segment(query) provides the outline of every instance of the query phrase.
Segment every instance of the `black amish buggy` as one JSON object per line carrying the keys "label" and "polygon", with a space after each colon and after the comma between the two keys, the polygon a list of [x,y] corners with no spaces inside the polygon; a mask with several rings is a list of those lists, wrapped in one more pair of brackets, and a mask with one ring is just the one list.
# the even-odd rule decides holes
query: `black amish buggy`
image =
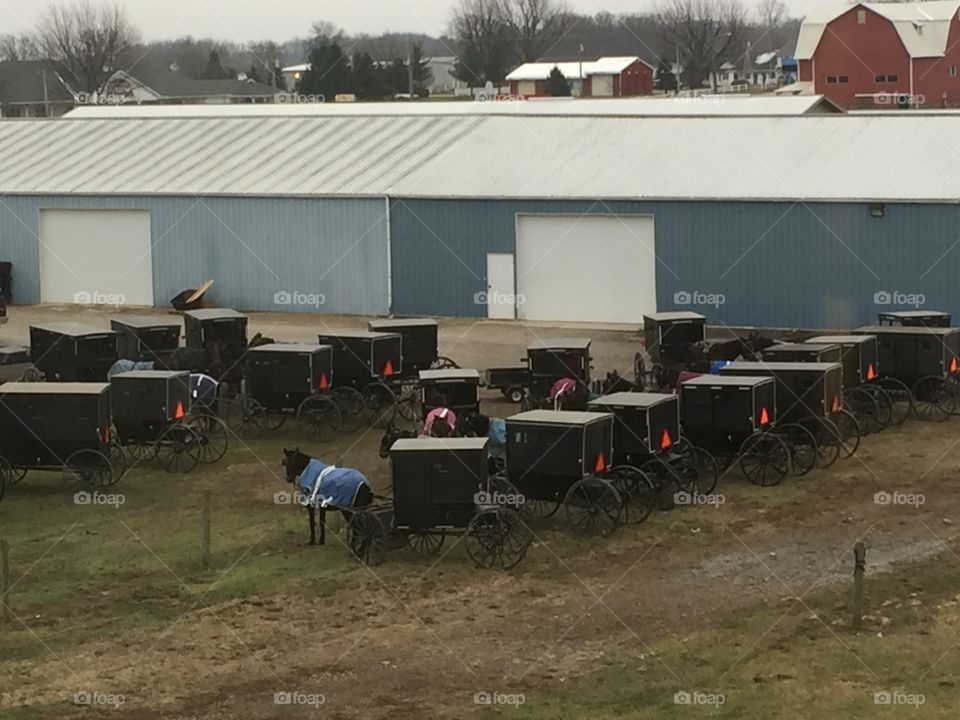
{"label": "black amish buggy", "polygon": [[[498,390],[511,401],[523,403],[525,409],[549,406],[560,409],[584,410],[589,396],[591,371],[590,338],[549,338],[533,340],[528,346],[523,366],[491,368],[486,371],[486,386]],[[562,398],[550,398],[551,392],[557,382],[566,379],[572,382]]]}
{"label": "black amish buggy", "polygon": [[242,362],[248,347],[248,338],[247,333],[248,317],[233,309],[200,309],[183,312],[186,347],[205,351],[211,370],[218,375],[217,379],[231,384],[240,382],[242,378]]}
{"label": "black amish buggy", "polygon": [[30,326],[30,356],[32,365],[23,378],[28,381],[45,380],[49,382],[102,382],[106,380],[108,371],[118,359],[118,332],[77,323],[61,322]]}
{"label": "black amish buggy", "polygon": [[248,351],[244,367],[244,384],[241,396],[231,409],[233,422],[243,434],[279,429],[290,415],[305,424],[310,436],[319,437],[325,430],[341,430],[341,408],[331,393],[334,382],[333,349],[330,345],[319,345],[274,343],[253,348]]}
{"label": "black amish buggy", "polygon": [[380,500],[365,508],[352,512],[347,529],[347,542],[352,554],[366,564],[379,566],[389,548],[407,545],[422,553],[435,554],[439,552],[447,536],[463,534],[468,553],[478,567],[510,569],[523,559],[532,541],[532,535],[511,505],[517,504],[517,491],[502,480],[488,475],[487,438],[452,439],[419,438],[397,440],[390,450],[393,495],[391,500]]}
{"label": "black amish buggy", "polygon": [[858,335],[875,335],[878,339],[878,364],[883,377],[895,379],[912,390],[912,411],[919,419],[941,421],[957,412],[957,383],[960,373],[960,328],[952,328],[921,326],[895,326],[891,327],[861,327],[852,332]]}
{"label": "black amish buggy", "polygon": [[842,354],[842,347],[838,344],[815,344],[808,341],[803,343],[785,343],[773,345],[762,351],[762,359],[767,362],[819,362],[834,363],[841,362]]}
{"label": "black amish buggy", "polygon": [[644,316],[644,341],[647,354],[652,362],[667,365],[676,365],[685,363],[689,356],[690,346],[705,342],[705,316],[694,312],[682,311],[654,313]]}
{"label": "black amish buggy", "polygon": [[349,331],[345,330],[319,334],[319,344],[331,346],[333,351],[333,367],[336,378],[335,389],[342,404],[353,414],[365,413],[369,423],[380,426],[388,425],[396,413],[397,405],[395,378],[401,376],[403,371],[402,336],[398,333],[385,333],[357,330]]}
{"label": "black amish buggy", "polygon": [[168,472],[187,473],[201,461],[202,438],[199,426],[190,424],[192,398],[190,373],[185,371],[143,370],[116,374],[111,379],[111,390],[113,421],[119,444],[137,461],[157,459]]}
{"label": "black amish buggy", "polygon": [[438,408],[447,408],[454,411],[461,420],[480,414],[480,401],[479,397],[480,375],[476,369],[454,369],[428,370],[419,372],[419,384],[421,395],[421,413],[424,420],[431,411]]}
{"label": "black amish buggy", "polygon": [[112,447],[110,385],[106,383],[59,383],[36,382],[32,383],[7,383],[0,387],[0,475],[6,474],[13,483],[19,482],[30,470],[61,471],[66,481],[94,489],[112,486],[120,477],[111,464]]}
{"label": "black amish buggy", "polygon": [[152,361],[162,363],[178,348],[181,331],[180,319],[161,316],[148,316],[126,315],[111,320],[111,329],[119,333],[118,344],[118,359],[144,362]]}
{"label": "black amish buggy", "polygon": [[372,320],[368,322],[368,329],[372,332],[398,334],[402,336],[402,376],[415,379],[419,373],[425,370],[453,368],[458,367],[456,363],[448,358],[439,355],[438,342],[438,324],[436,320],[425,318],[396,318]]}
{"label": "black amish buggy", "polygon": [[761,376],[774,377],[776,382],[776,402],[778,422],[782,424],[798,424],[807,428],[816,438],[819,466],[828,467],[839,457],[851,457],[859,447],[861,431],[855,417],[843,407],[842,366],[838,363],[813,363],[747,362],[737,361],[720,368],[720,375]]}
{"label": "black amish buggy", "polygon": [[912,327],[936,327],[947,328],[951,327],[952,319],[950,313],[934,310],[909,310],[905,311],[878,312],[878,322],[879,326],[893,327],[897,326]]}
{"label": "black amish buggy", "polygon": [[719,479],[719,467],[710,453],[684,440],[681,436],[679,397],[675,394],[639,392],[617,392],[590,400],[588,407],[590,411],[611,413],[614,418],[613,453],[613,472],[619,475],[618,470],[625,467],[638,469],[661,489],[675,486],[678,491],[700,495],[712,493]]}
{"label": "black amish buggy", "polygon": [[[635,523],[649,516],[656,504],[657,491],[653,483],[640,472],[630,473],[628,482],[613,471],[613,414],[596,412],[532,410],[507,418],[506,475],[524,497],[523,510],[539,518],[553,516],[563,503],[569,521],[578,532],[606,537],[629,517]],[[630,509],[626,516],[623,510],[629,505]]]}
{"label": "black amish buggy", "polygon": [[865,433],[877,432],[891,425],[900,425],[910,412],[910,394],[908,388],[893,378],[881,379],[878,360],[878,341],[876,335],[824,335],[809,338],[806,342],[812,345],[838,345],[842,351],[839,360],[843,367],[843,382],[845,406],[853,412]]}

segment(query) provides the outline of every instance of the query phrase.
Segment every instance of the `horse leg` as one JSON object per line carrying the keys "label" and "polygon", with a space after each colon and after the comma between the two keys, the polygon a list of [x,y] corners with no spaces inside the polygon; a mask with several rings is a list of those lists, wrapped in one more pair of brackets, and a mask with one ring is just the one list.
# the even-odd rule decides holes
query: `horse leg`
{"label": "horse leg", "polygon": [[316,544],[316,524],[315,509],[312,505],[308,505],[307,508],[309,518],[310,536],[310,545]]}
{"label": "horse leg", "polygon": [[320,540],[319,544],[322,546],[325,545],[326,516],[326,508],[319,508],[320,524]]}

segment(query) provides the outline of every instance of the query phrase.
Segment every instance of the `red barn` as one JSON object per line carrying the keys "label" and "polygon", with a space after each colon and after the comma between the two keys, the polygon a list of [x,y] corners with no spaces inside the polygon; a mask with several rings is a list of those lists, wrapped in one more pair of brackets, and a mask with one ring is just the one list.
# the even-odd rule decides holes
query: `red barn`
{"label": "red barn", "polygon": [[822,94],[839,104],[849,107],[944,106],[960,105],[960,17],[960,1],[936,1],[914,3],[867,3],[821,8],[805,18],[799,34],[796,56],[799,66],[799,81],[808,85],[813,93]]}
{"label": "red barn", "polygon": [[583,97],[626,97],[652,94],[654,67],[638,57],[603,57],[596,60],[586,61],[527,63],[512,71],[506,78],[510,85],[512,95],[528,97],[546,96],[545,85],[553,68],[558,67],[571,86],[573,95]]}

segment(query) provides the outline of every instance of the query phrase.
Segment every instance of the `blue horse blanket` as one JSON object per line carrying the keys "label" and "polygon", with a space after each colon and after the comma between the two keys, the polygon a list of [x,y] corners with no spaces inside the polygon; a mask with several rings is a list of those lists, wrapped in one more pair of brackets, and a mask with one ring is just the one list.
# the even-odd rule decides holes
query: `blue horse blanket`
{"label": "blue horse blanket", "polygon": [[297,481],[301,503],[318,507],[329,505],[339,508],[349,508],[353,506],[360,487],[369,483],[366,477],[356,469],[338,468],[332,465],[327,465],[316,459],[311,459]]}

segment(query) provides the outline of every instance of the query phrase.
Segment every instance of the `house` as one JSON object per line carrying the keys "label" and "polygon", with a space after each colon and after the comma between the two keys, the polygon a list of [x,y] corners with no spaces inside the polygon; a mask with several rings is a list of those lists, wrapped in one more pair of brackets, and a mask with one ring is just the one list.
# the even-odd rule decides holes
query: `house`
{"label": "house", "polygon": [[960,20],[958,14],[960,3],[956,0],[937,0],[929,2],[838,5],[816,10],[804,19],[799,35],[796,56],[799,66],[799,85],[808,85],[813,92],[826,95],[836,102],[849,107],[899,107],[951,106],[960,104]]}
{"label": "house", "polygon": [[304,64],[291,65],[282,68],[281,73],[284,79],[287,90],[291,92],[295,91],[300,80],[303,74],[310,70],[311,66],[308,62]]}
{"label": "house", "polygon": [[570,84],[572,93],[575,97],[622,97],[652,94],[655,68],[649,63],[635,56],[621,57],[604,57],[590,61],[545,62],[525,63],[507,75],[506,80],[510,85],[510,94],[517,96],[546,96],[545,84],[554,67],[558,68]]}
{"label": "house", "polygon": [[64,70],[55,63],[43,61],[13,61],[0,63],[0,117],[59,117],[75,106],[74,96],[63,79]]}
{"label": "house", "polygon": [[452,56],[440,56],[427,59],[427,67],[430,72],[430,79],[426,86],[431,95],[443,95],[468,94],[469,84],[453,76],[458,58]]}
{"label": "house", "polygon": [[212,104],[273,102],[277,89],[271,86],[245,79],[197,80],[185,76],[173,70],[137,69],[117,71],[108,82],[104,91],[99,98],[81,101],[97,104],[167,104],[200,103]]}

